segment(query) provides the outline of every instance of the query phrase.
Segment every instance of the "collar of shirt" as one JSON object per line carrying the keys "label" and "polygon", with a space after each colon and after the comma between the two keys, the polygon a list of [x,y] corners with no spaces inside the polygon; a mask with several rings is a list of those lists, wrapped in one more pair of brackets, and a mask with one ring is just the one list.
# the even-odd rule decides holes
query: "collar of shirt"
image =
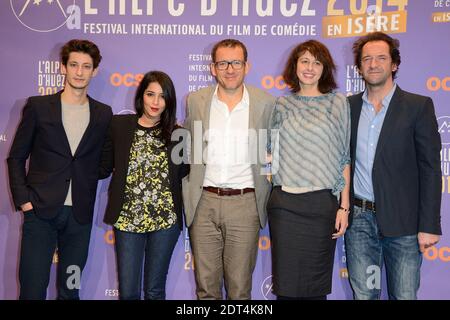
{"label": "collar of shirt", "polygon": [[[382,103],[382,109],[379,111],[382,112],[387,112],[390,102],[393,96],[397,86],[395,82],[389,93],[383,98]],[[368,100],[368,96],[367,87],[363,94],[362,99],[364,103],[363,102],[363,107],[364,105],[368,106],[372,106],[372,103]]]}
{"label": "collar of shirt", "polygon": [[[247,90],[245,85],[243,85],[243,95],[241,100],[236,106],[232,111],[239,110],[249,107],[249,95],[248,90]],[[213,95],[213,105],[222,106],[222,105],[227,106],[224,102],[219,99],[218,94],[218,86],[217,84]],[[228,107],[225,108],[228,110]]]}

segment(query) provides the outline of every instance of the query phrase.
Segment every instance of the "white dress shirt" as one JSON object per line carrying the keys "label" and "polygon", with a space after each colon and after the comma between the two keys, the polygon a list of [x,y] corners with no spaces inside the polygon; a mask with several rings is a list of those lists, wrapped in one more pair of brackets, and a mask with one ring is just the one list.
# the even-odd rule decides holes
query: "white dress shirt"
{"label": "white dress shirt", "polygon": [[254,188],[254,184],[249,155],[249,95],[245,85],[242,99],[230,112],[226,103],[219,100],[216,87],[211,104],[209,129],[206,133],[207,146],[206,169],[203,186],[211,186],[225,188],[241,189],[246,188]]}

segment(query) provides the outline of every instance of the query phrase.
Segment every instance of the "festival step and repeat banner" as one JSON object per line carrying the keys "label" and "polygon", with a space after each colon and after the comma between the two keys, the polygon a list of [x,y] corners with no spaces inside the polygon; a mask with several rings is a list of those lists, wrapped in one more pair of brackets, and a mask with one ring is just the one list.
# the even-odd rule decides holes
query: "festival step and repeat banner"
{"label": "festival step and repeat banner", "polygon": [[[340,92],[350,95],[364,90],[364,84],[353,62],[351,47],[356,38],[372,31],[381,30],[399,39],[402,62],[399,69],[397,83],[405,90],[429,96],[434,100],[442,141],[442,215],[443,235],[441,241],[424,254],[419,299],[450,299],[450,219],[449,214],[450,200],[450,0],[3,0],[0,4],[0,59],[2,75],[0,79],[1,96],[0,107],[0,192],[0,299],[16,299],[18,295],[18,268],[22,214],[14,210],[8,186],[6,159],[27,96],[52,94],[62,89],[64,81],[59,60],[59,48],[71,38],[85,38],[97,43],[103,57],[97,77],[93,79],[89,91],[90,96],[112,106],[114,114],[133,113],[133,99],[136,88],[144,73],[151,70],[161,70],[169,74],[175,83],[178,100],[177,121],[183,123],[186,95],[216,82],[210,73],[211,49],[215,42],[225,38],[235,38],[244,42],[248,48],[251,68],[246,81],[276,96],[285,95],[288,91],[280,75],[292,47],[308,39],[316,39],[328,45],[338,67],[337,78]],[[113,234],[110,227],[102,222],[106,204],[109,179],[99,181],[89,257],[81,282],[81,299],[118,299],[118,292]],[[174,252],[168,276],[167,299],[195,299],[194,263],[190,249],[188,233],[184,228]],[[272,299],[270,236],[267,227],[260,234],[258,260],[254,274],[252,295],[254,299]],[[351,299],[343,240],[339,238],[336,252],[331,299]],[[367,283],[376,287],[380,281],[385,288],[385,276],[381,270],[374,270]],[[57,259],[55,254],[48,297],[55,298],[54,282]]]}

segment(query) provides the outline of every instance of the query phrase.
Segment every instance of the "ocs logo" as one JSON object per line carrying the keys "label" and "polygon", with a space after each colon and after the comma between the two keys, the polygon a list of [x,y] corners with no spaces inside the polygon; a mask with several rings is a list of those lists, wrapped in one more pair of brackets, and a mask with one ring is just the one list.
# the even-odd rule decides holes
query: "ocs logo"
{"label": "ocs logo", "polygon": [[441,136],[442,145],[450,145],[450,116],[442,116],[438,118],[437,117],[438,125],[438,129]]}
{"label": "ocs logo", "polygon": [[15,16],[21,24],[31,30],[38,32],[50,32],[58,29],[66,23],[75,10],[75,4],[76,0],[10,0],[10,6]]}
{"label": "ocs logo", "polygon": [[287,86],[284,81],[282,76],[281,75],[277,76],[265,75],[261,80],[261,84],[264,89],[271,89],[275,88],[279,90],[284,90]]}
{"label": "ocs logo", "polygon": [[441,78],[433,76],[434,77],[430,77],[427,81],[427,89],[431,91],[436,91],[441,90],[446,91],[450,91],[450,77],[448,77],[448,76],[441,79]]}

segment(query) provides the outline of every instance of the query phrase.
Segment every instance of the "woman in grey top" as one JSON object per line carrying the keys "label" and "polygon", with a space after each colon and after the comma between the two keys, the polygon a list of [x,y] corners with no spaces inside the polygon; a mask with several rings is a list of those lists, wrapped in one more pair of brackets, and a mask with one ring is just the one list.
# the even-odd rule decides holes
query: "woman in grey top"
{"label": "woman in grey top", "polygon": [[337,87],[334,77],[335,65],[328,49],[321,42],[310,40],[295,46],[289,57],[283,74],[285,82],[291,89],[292,94],[279,98],[272,113],[270,127],[272,131],[269,147],[272,159],[272,181],[274,187],[267,205],[272,244],[273,291],[279,299],[304,299],[325,300],[331,289],[333,264],[336,239],[344,234],[348,224],[350,164],[349,148],[350,134],[350,112],[347,100],[343,95],[333,92]]}

